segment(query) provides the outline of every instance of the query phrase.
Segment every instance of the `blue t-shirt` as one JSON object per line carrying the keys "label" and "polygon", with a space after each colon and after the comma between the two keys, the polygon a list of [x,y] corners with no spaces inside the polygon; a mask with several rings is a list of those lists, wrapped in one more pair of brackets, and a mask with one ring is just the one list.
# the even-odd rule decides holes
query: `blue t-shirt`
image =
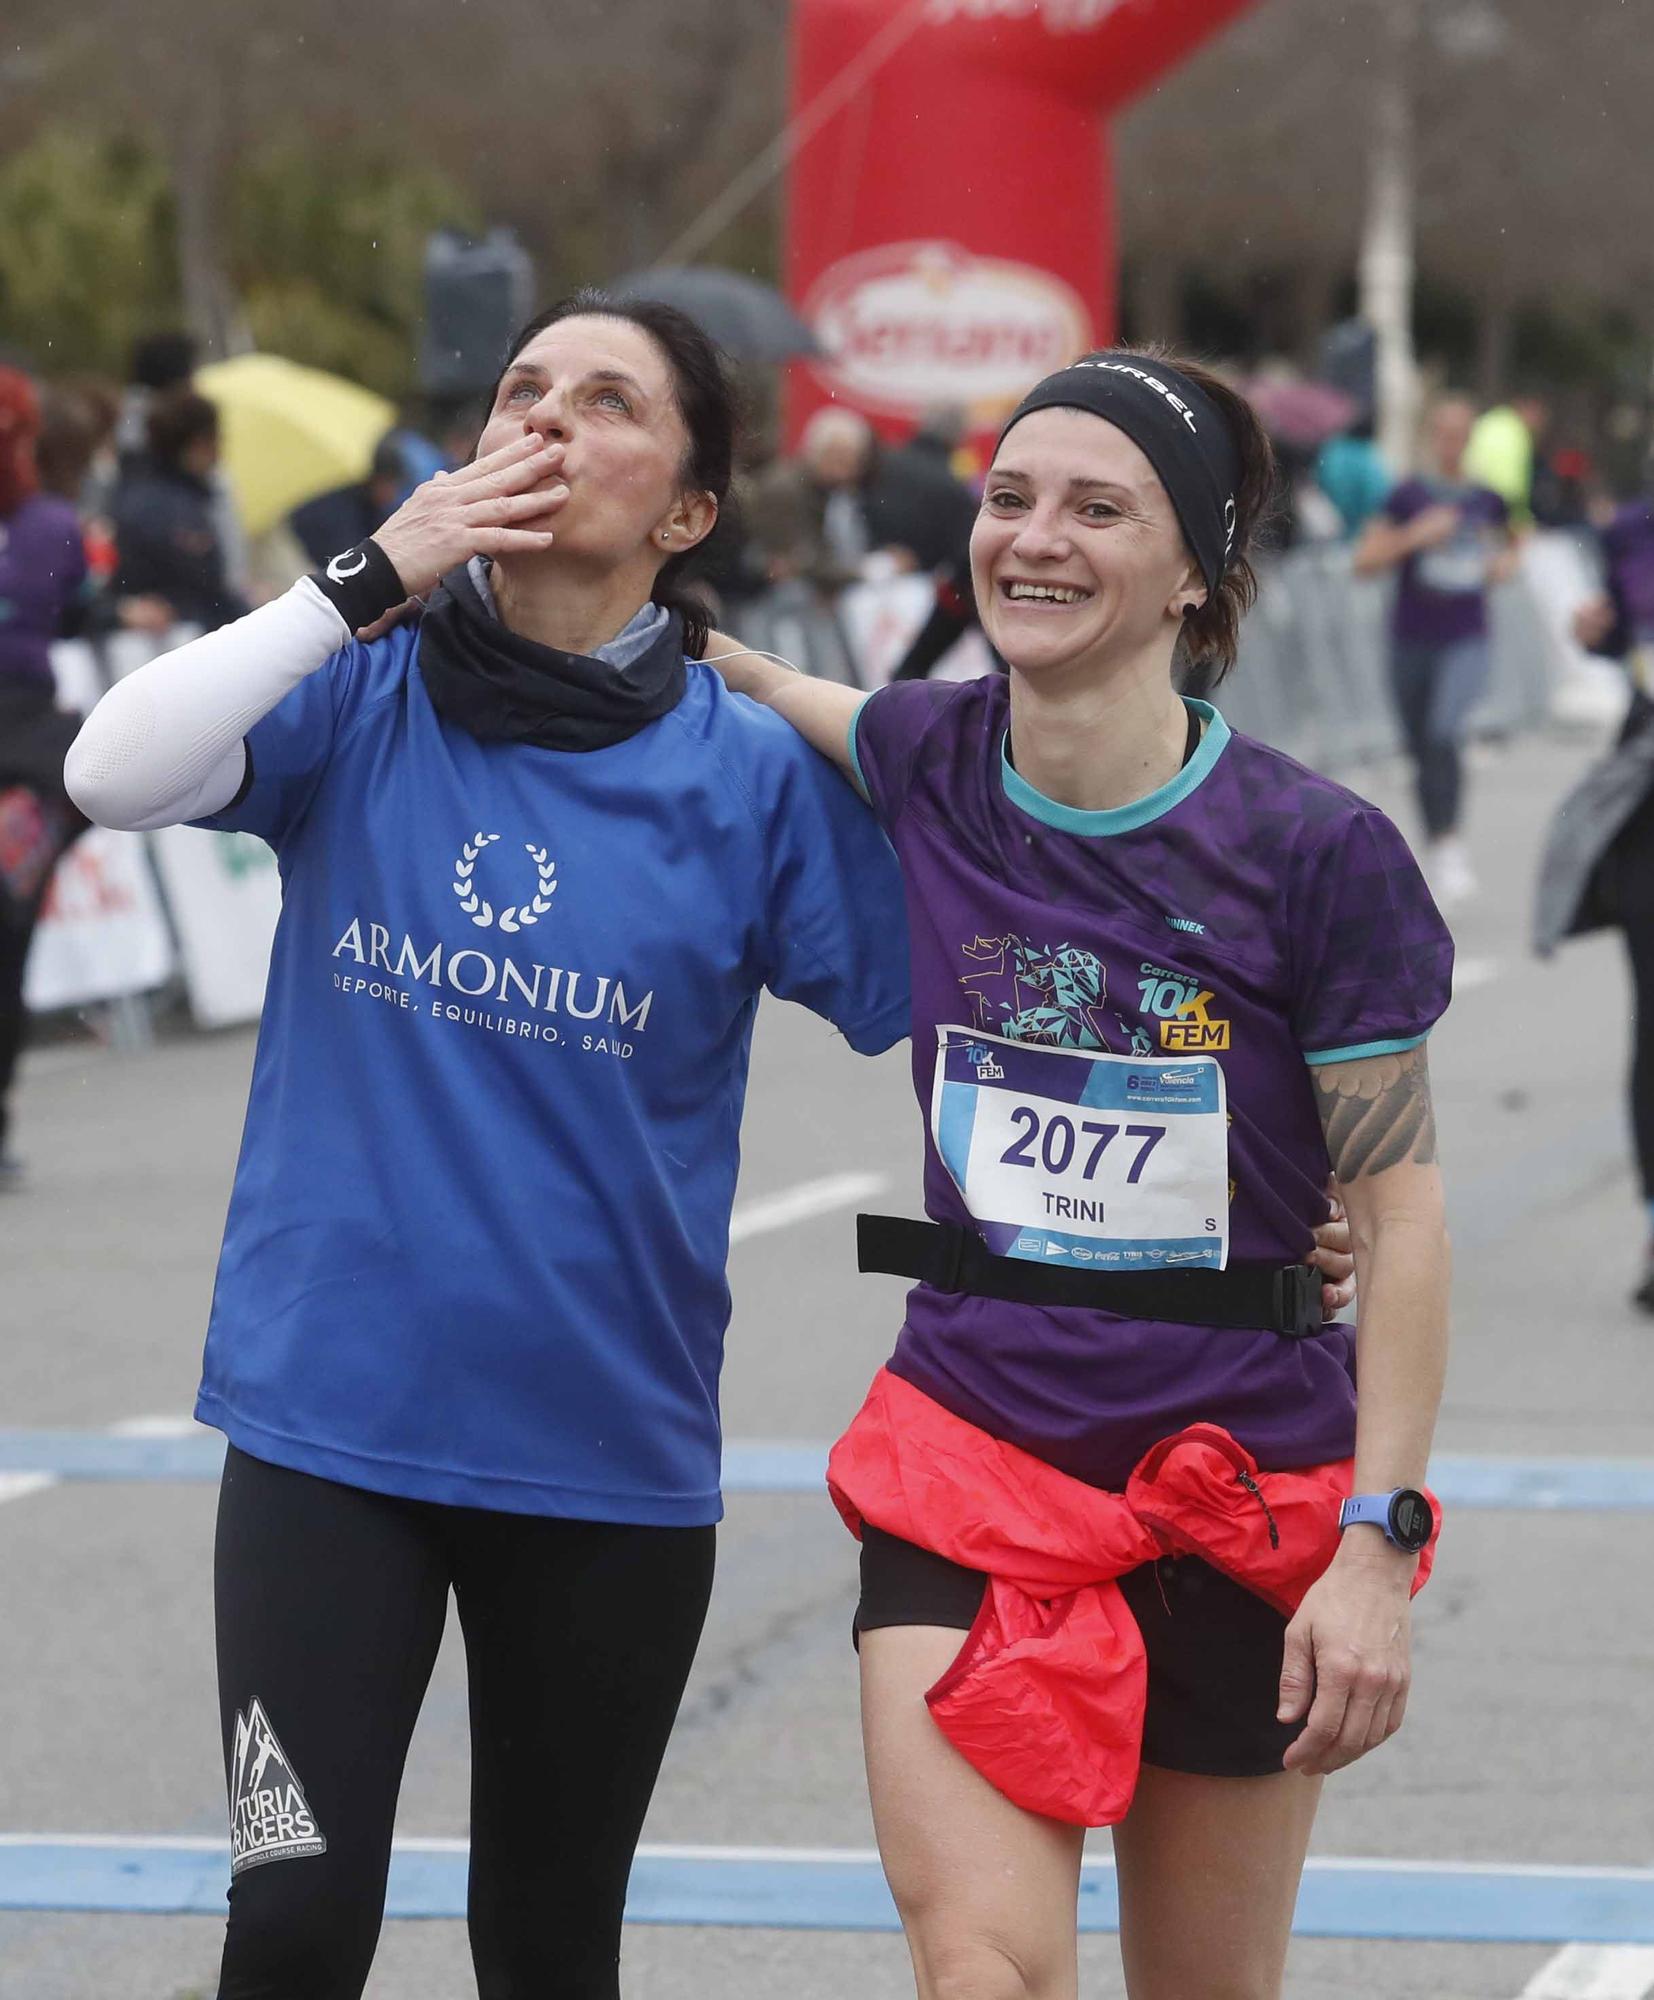
{"label": "blue t-shirt", "polygon": [[356,1486],[447,1503],[624,1522],[700,1525],[720,1517],[718,1380],[729,1302],[724,1270],[753,1016],[761,987],[821,1013],[862,1053],[884,1050],[908,1032],[906,945],[899,876],[886,840],[844,780],[784,723],[693,662],[680,705],[623,743],[583,754],[478,740],[437,718],[416,667],[412,630],[340,651],[252,730],[250,789],[208,825],[256,832],[277,850],[285,893],[215,1293],[197,1415],[254,1456]]}

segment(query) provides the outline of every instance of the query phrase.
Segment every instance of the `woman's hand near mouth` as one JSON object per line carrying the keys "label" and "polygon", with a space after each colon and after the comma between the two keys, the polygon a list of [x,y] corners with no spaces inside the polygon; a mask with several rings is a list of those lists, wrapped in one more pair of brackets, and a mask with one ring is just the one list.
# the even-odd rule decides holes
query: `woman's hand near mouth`
{"label": "woman's hand near mouth", "polygon": [[424,595],[450,570],[478,555],[494,557],[543,553],[554,545],[551,522],[567,501],[570,487],[560,477],[565,452],[562,442],[548,444],[539,435],[527,435],[451,473],[439,473],[416,489],[372,537],[393,565],[411,598]]}

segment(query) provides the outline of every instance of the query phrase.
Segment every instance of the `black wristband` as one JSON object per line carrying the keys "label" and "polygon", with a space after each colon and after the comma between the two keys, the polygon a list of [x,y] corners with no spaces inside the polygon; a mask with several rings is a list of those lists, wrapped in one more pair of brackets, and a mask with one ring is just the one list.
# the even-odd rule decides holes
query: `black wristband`
{"label": "black wristband", "polygon": [[311,573],[311,580],[336,608],[352,632],[366,627],[405,602],[409,594],[390,559],[371,537],[334,556],[325,566]]}

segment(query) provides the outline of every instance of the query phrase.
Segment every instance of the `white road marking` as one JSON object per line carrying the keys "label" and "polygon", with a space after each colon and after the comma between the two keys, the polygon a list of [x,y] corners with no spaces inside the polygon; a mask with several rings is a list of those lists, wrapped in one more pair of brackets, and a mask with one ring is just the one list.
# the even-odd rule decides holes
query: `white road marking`
{"label": "white road marking", "polygon": [[[644,1844],[636,1851],[644,1858],[861,1865],[880,1860],[875,1847],[850,1848],[737,1845]],[[224,1836],[21,1832],[0,1832],[0,1849],[48,1844],[70,1848],[99,1849],[114,1847],[161,1851],[216,1852],[225,1849]],[[397,1851],[462,1855],[470,1850],[467,1837],[397,1835],[393,1843]],[[1098,1865],[1092,1856],[1086,1865]]]}
{"label": "white road marking", "polygon": [[1644,2000],[1654,1986],[1654,1946],[1568,1944],[1536,1974],[1523,1989],[1519,2000]]}
{"label": "white road marking", "polygon": [[844,1173],[807,1182],[770,1197],[738,1206],[731,1217],[730,1240],[732,1245],[769,1231],[786,1227],[879,1195],[888,1185],[888,1176],[878,1174]]}
{"label": "white road marking", "polygon": [[[125,1420],[109,1426],[109,1435],[136,1438],[167,1438],[191,1435],[200,1428],[192,1418],[158,1414]],[[55,1475],[49,1473],[0,1471],[0,1505],[45,1490],[60,1483]]]}

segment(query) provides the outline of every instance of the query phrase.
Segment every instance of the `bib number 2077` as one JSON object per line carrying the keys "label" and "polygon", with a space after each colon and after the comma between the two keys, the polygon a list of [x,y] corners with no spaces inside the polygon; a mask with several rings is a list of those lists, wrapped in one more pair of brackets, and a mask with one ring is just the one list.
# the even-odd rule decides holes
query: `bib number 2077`
{"label": "bib number 2077", "polygon": [[1222,1269],[1227,1259],[1228,1136],[1223,1071],[1212,1056],[1141,1058],[1016,1042],[950,1024],[937,1027],[938,1059],[931,1106],[931,1135],[936,1152],[991,1253],[1046,1263],[1146,1271],[1184,1266]]}
{"label": "bib number 2077", "polygon": [[1065,1175],[1082,1150],[1086,1154],[1079,1175],[1084,1182],[1094,1181],[1105,1156],[1116,1140],[1123,1138],[1127,1147],[1110,1164],[1117,1165],[1127,1151],[1135,1149],[1125,1176],[1125,1185],[1137,1185],[1154,1150],[1166,1136],[1165,1125],[1126,1124],[1087,1119],[1075,1120],[1059,1113],[1043,1120],[1032,1106],[1020,1105],[1011,1108],[1008,1118],[1021,1135],[999,1156],[1002,1164],[1038,1170],[1041,1165],[1052,1175]]}

